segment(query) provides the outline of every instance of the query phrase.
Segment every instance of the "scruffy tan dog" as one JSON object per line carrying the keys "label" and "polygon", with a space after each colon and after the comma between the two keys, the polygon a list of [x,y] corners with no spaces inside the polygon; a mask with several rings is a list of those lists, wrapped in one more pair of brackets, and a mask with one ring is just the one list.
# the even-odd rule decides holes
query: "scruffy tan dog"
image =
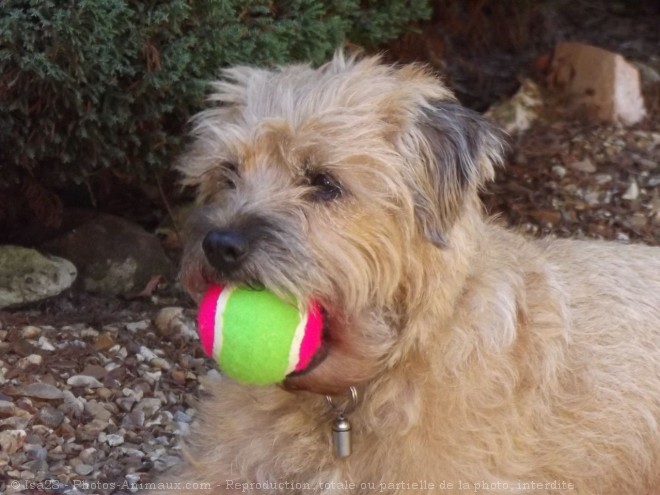
{"label": "scruffy tan dog", "polygon": [[[180,165],[187,183],[199,187],[199,205],[190,222],[182,276],[188,291],[197,296],[214,280],[260,286],[304,300],[320,300],[327,315],[324,358],[304,374],[288,378],[283,387],[250,388],[222,379],[211,386],[215,397],[201,404],[201,424],[188,441],[187,459],[170,478],[169,494],[230,493],[435,493],[648,495],[660,492],[660,248],[564,240],[530,240],[486,220],[478,198],[479,187],[494,176],[493,166],[501,161],[502,143],[499,132],[480,116],[460,106],[446,87],[421,66],[386,67],[376,58],[350,59],[340,54],[318,70],[300,64],[270,71],[236,66],[214,85],[213,107],[196,117],[195,143]],[[344,403],[352,385],[359,397],[351,414],[353,453],[340,459],[333,452],[331,427],[335,416],[324,395],[332,394],[337,405]]]}

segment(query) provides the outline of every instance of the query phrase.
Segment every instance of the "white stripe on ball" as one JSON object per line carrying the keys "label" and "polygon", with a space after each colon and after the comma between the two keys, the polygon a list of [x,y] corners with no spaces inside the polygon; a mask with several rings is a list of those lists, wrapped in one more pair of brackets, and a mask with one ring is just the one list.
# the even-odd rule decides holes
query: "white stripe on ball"
{"label": "white stripe on ball", "polygon": [[293,337],[289,354],[288,366],[286,372],[287,375],[295,370],[300,358],[300,350],[305,333],[308,319],[308,312],[306,311],[301,317],[294,334]]}
{"label": "white stripe on ball", "polygon": [[216,303],[214,328],[213,343],[212,355],[216,362],[220,364],[220,354],[222,349],[223,337],[223,323],[224,311],[228,301],[235,289],[234,287],[225,287],[221,292]]}

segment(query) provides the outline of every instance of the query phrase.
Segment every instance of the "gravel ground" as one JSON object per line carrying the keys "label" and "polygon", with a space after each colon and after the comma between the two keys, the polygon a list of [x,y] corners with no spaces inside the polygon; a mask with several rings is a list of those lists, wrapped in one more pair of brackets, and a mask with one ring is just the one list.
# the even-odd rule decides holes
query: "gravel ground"
{"label": "gravel ground", "polygon": [[[217,373],[203,355],[198,343],[191,309],[167,305],[177,301],[170,299],[128,304],[119,312],[108,311],[99,321],[98,307],[108,301],[84,295],[78,302],[80,312],[70,307],[70,294],[48,303],[48,307],[27,311],[1,314],[0,345],[0,473],[7,473],[8,479],[0,481],[0,493],[23,493],[35,495],[76,493],[76,488],[83,493],[115,494],[127,493],[177,462],[179,437],[187,432],[195,414],[194,403],[204,392],[200,382],[208,375]],[[121,302],[111,301],[111,306]]]}
{"label": "gravel ground", "polygon": [[514,139],[512,153],[505,168],[499,171],[495,182],[482,197],[490,212],[501,215],[510,226],[519,226],[524,232],[534,235],[556,235],[561,237],[590,238],[660,244],[660,118],[653,116],[636,127],[624,128],[614,125],[598,125],[565,120],[542,119],[518,139]]}

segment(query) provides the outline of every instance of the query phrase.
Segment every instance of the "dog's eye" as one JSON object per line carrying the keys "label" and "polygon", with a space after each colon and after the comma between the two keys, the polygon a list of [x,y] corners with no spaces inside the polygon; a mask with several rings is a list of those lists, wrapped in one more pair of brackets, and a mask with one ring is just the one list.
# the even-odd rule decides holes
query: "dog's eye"
{"label": "dog's eye", "polygon": [[341,188],[334,178],[326,174],[315,174],[310,180],[310,184],[314,189],[313,198],[322,201],[327,201],[335,199],[340,196],[342,192]]}
{"label": "dog's eye", "polygon": [[224,186],[229,189],[235,189],[236,185],[235,180],[238,176],[237,165],[231,162],[223,162],[221,166],[223,167],[224,171],[222,179]]}

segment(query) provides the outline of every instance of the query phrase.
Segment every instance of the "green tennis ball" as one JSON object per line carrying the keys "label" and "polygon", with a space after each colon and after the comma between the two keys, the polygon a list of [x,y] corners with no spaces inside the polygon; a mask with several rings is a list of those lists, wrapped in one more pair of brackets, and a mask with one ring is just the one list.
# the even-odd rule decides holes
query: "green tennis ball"
{"label": "green tennis ball", "polygon": [[243,384],[266,385],[282,382],[290,373],[305,371],[321,348],[322,340],[323,320],[319,305],[313,302],[305,313],[301,313],[295,305],[281,300],[270,291],[231,286],[211,286],[201,301],[198,314],[198,330],[202,344],[207,354],[214,358],[220,369],[228,376]]}

